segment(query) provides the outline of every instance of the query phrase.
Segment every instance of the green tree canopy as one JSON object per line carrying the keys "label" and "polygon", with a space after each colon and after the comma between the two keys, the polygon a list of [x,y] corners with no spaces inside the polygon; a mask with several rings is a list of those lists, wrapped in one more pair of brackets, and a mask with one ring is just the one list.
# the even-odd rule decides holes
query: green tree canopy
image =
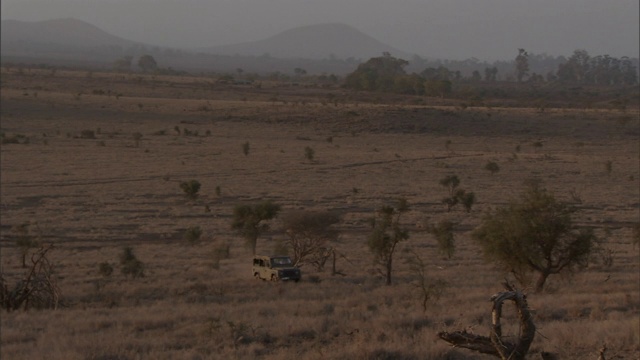
{"label": "green tree canopy", "polygon": [[537,292],[541,291],[549,275],[558,273],[576,267],[585,266],[595,245],[596,237],[590,229],[577,230],[571,217],[577,210],[568,204],[557,200],[552,193],[538,186],[532,186],[522,193],[520,198],[486,216],[482,223],[472,234],[473,239],[479,243],[488,259],[495,262],[504,269],[513,273],[521,283],[526,284],[529,274],[534,271],[538,276],[535,287]]}
{"label": "green tree canopy", "polygon": [[386,205],[380,208],[377,212],[376,217],[372,219],[372,231],[368,239],[368,245],[374,256],[374,261],[383,267],[387,285],[391,285],[392,281],[392,271],[393,257],[399,243],[409,238],[409,233],[407,229],[401,227],[400,220],[400,216],[409,210],[407,199],[399,198],[395,206]]}
{"label": "green tree canopy", "polygon": [[234,208],[234,211],[232,225],[232,229],[237,230],[242,237],[246,240],[246,244],[252,249],[252,253],[255,254],[256,250],[257,240],[260,235],[269,228],[268,224],[265,224],[264,221],[274,219],[280,211],[280,206],[269,201],[265,201],[258,204],[250,205],[239,205]]}
{"label": "green tree canopy", "polygon": [[396,77],[406,75],[404,68],[408,63],[408,61],[391,56],[387,51],[380,57],[375,57],[370,59],[364,63],[359,65],[357,69],[346,77],[345,82],[345,86],[352,89],[359,90],[378,91],[389,92],[393,91]]}

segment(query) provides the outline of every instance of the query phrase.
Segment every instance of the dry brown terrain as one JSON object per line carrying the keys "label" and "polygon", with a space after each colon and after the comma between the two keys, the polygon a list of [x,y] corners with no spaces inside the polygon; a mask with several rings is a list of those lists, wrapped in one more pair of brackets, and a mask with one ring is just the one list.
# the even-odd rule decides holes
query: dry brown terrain
{"label": "dry brown terrain", "polygon": [[[640,358],[640,256],[630,234],[640,215],[639,158],[640,121],[638,110],[499,108],[477,108],[413,98],[381,99],[379,95],[355,94],[336,88],[293,86],[264,83],[262,87],[216,84],[212,78],[123,75],[66,71],[31,71],[19,75],[15,69],[1,73],[1,124],[5,139],[18,136],[19,143],[3,143],[1,150],[1,265],[10,284],[24,273],[12,228],[28,221],[39,242],[55,244],[51,254],[64,304],[56,310],[3,312],[0,321],[1,359],[483,359],[487,357],[449,346],[435,337],[438,331],[463,329],[487,336],[490,322],[490,296],[502,289],[500,283],[506,275],[487,264],[469,234],[486,212],[517,197],[527,179],[538,178],[561,199],[579,206],[578,225],[593,227],[613,256],[610,267],[598,262],[577,273],[551,276],[545,292],[528,296],[538,330],[530,354],[537,359],[543,351],[557,353],[561,359],[595,359],[603,343],[608,346],[607,358]],[[259,282],[250,276],[251,253],[230,226],[234,206],[272,199],[285,212],[299,210],[335,210],[341,213],[338,268],[345,276],[335,276],[303,266],[303,281],[296,284]],[[412,207],[404,221],[412,235],[396,254],[393,286],[386,286],[375,270],[366,243],[370,218],[377,208],[405,196]],[[413,250],[426,260],[429,278],[448,282],[442,297],[431,301],[424,312],[413,284],[415,276],[405,262]],[[459,207],[448,213],[441,200],[447,193],[438,181],[451,173],[460,176],[462,188],[476,192],[477,202],[469,214]],[[426,223],[455,220],[456,252],[451,260],[439,255],[434,238],[423,230]],[[129,245],[145,266],[145,278],[130,279],[120,273],[118,256]],[[258,253],[270,253],[283,234],[276,219],[267,234],[258,240]],[[178,183],[194,179],[203,184],[197,201],[186,199]],[[183,238],[185,229],[195,226],[203,228],[202,241],[192,246]],[[230,243],[230,257],[215,265],[214,249]],[[110,262],[116,270],[108,279],[99,273],[98,263]],[[483,168],[488,161],[498,162],[501,171],[493,175]],[[517,335],[517,324],[506,318],[505,333]],[[305,158],[306,146],[316,151],[312,162]],[[245,156],[241,145],[249,142],[251,151]],[[82,137],[91,130],[96,139]]]}

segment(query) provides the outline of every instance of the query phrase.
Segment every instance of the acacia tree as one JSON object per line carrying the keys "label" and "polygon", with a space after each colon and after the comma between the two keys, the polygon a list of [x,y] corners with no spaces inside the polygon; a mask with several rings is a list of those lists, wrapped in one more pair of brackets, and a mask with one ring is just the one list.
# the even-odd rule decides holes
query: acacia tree
{"label": "acacia tree", "polygon": [[269,229],[269,225],[263,222],[275,218],[280,210],[280,206],[269,201],[265,201],[258,204],[250,205],[237,205],[234,209],[232,228],[238,231],[241,236],[245,239],[247,246],[251,248],[253,254],[255,255],[256,251],[257,240],[261,233]]}
{"label": "acacia tree", "polygon": [[366,62],[359,65],[357,69],[345,78],[345,87],[357,90],[380,91],[387,92],[392,91],[394,87],[395,79],[406,75],[404,68],[409,63],[406,60],[393,57],[390,53],[386,52],[380,57],[373,57]]}
{"label": "acacia tree", "polygon": [[340,221],[340,217],[336,214],[332,212],[319,212],[297,211],[286,214],[282,220],[284,232],[288,235],[286,242],[293,251],[293,263],[298,266],[308,261],[314,264],[317,268],[322,269],[326,261],[333,251],[329,244],[331,242],[337,240],[339,233],[333,226]]}
{"label": "acacia tree", "polygon": [[156,70],[158,67],[156,60],[150,55],[146,54],[141,56],[138,60],[138,66],[144,71],[151,71]]}
{"label": "acacia tree", "polygon": [[526,75],[527,75],[529,71],[528,52],[524,49],[518,49],[518,54],[515,59],[516,75],[518,82],[521,82]]}
{"label": "acacia tree", "polygon": [[512,272],[522,284],[526,284],[529,275],[533,272],[538,274],[535,291],[540,292],[549,276],[576,267],[586,266],[590,255],[596,244],[597,239],[591,229],[576,229],[571,216],[578,210],[567,203],[556,200],[553,194],[537,185],[533,185],[523,192],[520,198],[486,216],[480,226],[473,231],[472,236],[480,245],[488,259],[494,261],[506,270]]}
{"label": "acacia tree", "polygon": [[409,233],[407,229],[401,227],[400,220],[401,215],[409,211],[409,206],[406,199],[400,197],[395,206],[386,205],[378,210],[376,216],[371,221],[373,230],[368,239],[368,245],[374,256],[375,263],[383,267],[386,280],[386,285],[391,285],[392,281],[391,277],[392,273],[393,257],[399,243],[409,238]]}

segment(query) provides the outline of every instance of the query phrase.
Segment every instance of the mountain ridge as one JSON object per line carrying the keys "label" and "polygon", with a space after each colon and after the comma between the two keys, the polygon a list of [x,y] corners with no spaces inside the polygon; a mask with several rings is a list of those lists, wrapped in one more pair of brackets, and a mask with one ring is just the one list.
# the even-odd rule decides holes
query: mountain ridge
{"label": "mountain ridge", "polygon": [[105,31],[90,23],[74,18],[62,18],[35,22],[31,22],[15,20],[2,20],[1,25],[1,39],[3,43],[14,43],[19,42],[26,43],[56,45],[78,47],[122,46],[132,46],[140,43],[113,35]]}
{"label": "mountain ridge", "polygon": [[[367,59],[388,52],[397,57],[409,57],[410,55],[378,40],[344,23],[323,23],[292,28],[263,39],[249,42],[194,48],[186,48],[181,50],[217,55],[234,56],[265,56],[283,59],[311,59],[315,60],[330,59]],[[32,52],[37,52],[41,46],[47,53],[57,46],[64,49],[75,48],[82,48],[86,49],[110,46],[125,48],[136,46],[156,47],[155,45],[140,43],[111,34],[90,23],[74,18],[63,18],[33,22],[6,19],[1,21],[1,38],[3,50],[10,52],[13,48],[25,48],[26,44]]]}
{"label": "mountain ridge", "polygon": [[319,59],[338,58],[345,59],[349,58],[364,59],[381,55],[384,51],[399,57],[409,57],[409,54],[382,42],[344,23],[323,23],[319,24],[302,26],[289,29],[261,40],[202,48],[197,50],[208,53],[222,55],[267,56],[278,58]]}

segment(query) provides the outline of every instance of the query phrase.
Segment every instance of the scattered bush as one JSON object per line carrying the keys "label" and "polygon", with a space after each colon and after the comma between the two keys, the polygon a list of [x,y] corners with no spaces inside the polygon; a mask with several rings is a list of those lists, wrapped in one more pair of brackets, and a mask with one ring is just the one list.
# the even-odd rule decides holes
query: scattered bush
{"label": "scattered bush", "polygon": [[92,130],[82,130],[80,136],[80,138],[85,139],[96,139],[95,132]]}
{"label": "scattered bush", "polygon": [[249,155],[250,149],[250,144],[249,142],[245,142],[242,146],[242,150],[244,155],[247,156]]}
{"label": "scattered bush", "polygon": [[313,162],[314,161],[315,151],[314,149],[308,146],[304,148],[304,154],[305,158],[311,162]]}
{"label": "scattered bush", "polygon": [[12,227],[12,231],[15,235],[16,239],[16,244],[20,249],[22,267],[25,268],[27,267],[26,262],[26,258],[31,249],[39,246],[37,239],[32,235],[30,229],[32,223],[26,222],[25,223]]}
{"label": "scattered bush", "polygon": [[187,182],[181,182],[180,187],[183,191],[184,192],[186,197],[193,200],[197,198],[201,185],[197,180],[191,180]]}
{"label": "scattered bush", "polygon": [[454,228],[454,223],[446,220],[440,222],[436,225],[429,225],[427,228],[427,232],[435,237],[437,244],[438,249],[442,254],[446,255],[448,259],[451,259],[455,251],[455,243],[453,230]]}
{"label": "scattered bush", "polygon": [[99,273],[104,277],[108,277],[112,274],[114,269],[112,265],[110,263],[106,262],[103,262],[99,264]]}
{"label": "scattered bush", "polygon": [[30,143],[30,139],[26,135],[20,134],[15,134],[11,136],[6,136],[3,132],[2,137],[1,144],[5,145],[6,144],[28,144]]}
{"label": "scattered bush", "polygon": [[424,312],[426,312],[429,301],[436,301],[440,298],[448,283],[440,279],[435,280],[431,279],[427,276],[427,264],[416,252],[412,252],[412,256],[407,259],[411,272],[418,278],[411,283],[418,289],[420,302]]}
{"label": "scattered bush", "polygon": [[194,226],[196,227],[191,227],[187,228],[184,234],[184,239],[190,243],[190,244],[194,244],[198,242],[199,241],[202,234],[202,229],[198,226]]}
{"label": "scattered bush", "polygon": [[138,132],[136,132],[132,134],[132,138],[134,139],[135,143],[135,147],[139,147],[140,141],[143,137],[142,133]]}
{"label": "scattered bush", "polygon": [[488,161],[484,168],[488,171],[491,172],[492,175],[500,171],[500,167],[499,166],[496,162],[490,161]]}
{"label": "scattered bush", "polygon": [[228,259],[230,256],[230,245],[227,243],[221,243],[223,244],[218,244],[214,249],[212,254],[213,262],[212,267],[215,269],[219,269],[221,259]]}
{"label": "scattered bush", "polygon": [[459,178],[455,175],[449,175],[439,181],[441,185],[448,188],[449,196],[443,199],[442,202],[447,205],[447,211],[450,212],[452,208],[456,206],[457,204],[462,203],[466,211],[470,212],[472,207],[475,202],[475,194],[472,192],[468,192],[462,189],[458,189],[460,182]]}
{"label": "scattered bush", "polygon": [[126,277],[130,276],[133,278],[144,277],[144,264],[139,260],[137,258],[133,252],[133,249],[130,247],[125,247],[120,257],[121,271]]}
{"label": "scattered bush", "polygon": [[607,160],[604,165],[606,174],[609,176],[611,175],[613,167],[613,162],[611,160]]}

